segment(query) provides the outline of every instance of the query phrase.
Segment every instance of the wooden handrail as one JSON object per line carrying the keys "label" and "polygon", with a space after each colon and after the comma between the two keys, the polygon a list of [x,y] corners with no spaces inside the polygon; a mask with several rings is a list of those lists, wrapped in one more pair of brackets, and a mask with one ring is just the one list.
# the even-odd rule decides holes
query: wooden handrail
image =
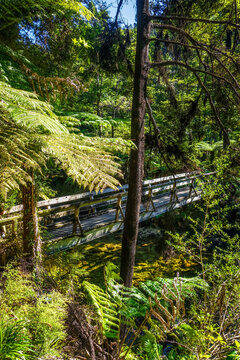
{"label": "wooden handrail", "polygon": [[[107,188],[103,192],[99,193],[93,192],[87,192],[79,194],[71,195],[60,197],[54,198],[52,199],[39,201],[37,204],[38,208],[50,206],[57,206],[66,203],[72,203],[81,201],[86,200],[92,196],[99,198],[106,196],[106,194],[110,194],[114,193],[116,194],[120,192],[128,190],[128,185],[124,185],[115,189],[117,190]],[[214,172],[203,174],[199,174],[199,172],[193,172],[189,173],[184,173],[173,175],[168,176],[150,180],[143,180],[143,189],[150,184],[156,186],[159,184],[163,183],[163,187],[166,182],[172,183],[176,180],[181,182],[181,178],[190,179],[200,177],[204,175],[207,176],[214,174]],[[9,215],[17,212],[21,212],[23,208],[23,205],[17,205],[12,207],[7,211],[7,215]]]}
{"label": "wooden handrail", "polygon": [[[82,233],[81,225],[77,220],[80,210],[86,208],[90,207],[96,211],[101,205],[105,207],[108,205],[113,207],[116,205],[116,221],[117,221],[120,213],[124,219],[122,204],[126,202],[128,191],[128,185],[124,185],[116,189],[106,189],[101,193],[89,192],[46,200],[37,202],[39,218],[42,218],[50,215],[57,219],[57,214],[64,216],[71,214],[74,216],[74,226],[73,233],[78,226]],[[190,185],[189,198],[194,190],[195,195],[197,195],[194,185],[195,179],[202,177],[213,175],[215,172],[200,174],[196,172],[190,173],[183,173],[155,179],[143,181],[143,185],[142,194],[143,198],[147,196],[147,204],[146,211],[148,211],[150,203],[154,212],[155,208],[153,201],[153,197],[168,190],[172,192],[171,198],[178,200],[176,189]],[[22,215],[21,213],[22,205],[12,207],[5,215],[0,217],[0,225],[14,224],[14,229],[16,229],[16,222],[21,221]],[[46,209],[41,209],[45,207],[49,207]]]}

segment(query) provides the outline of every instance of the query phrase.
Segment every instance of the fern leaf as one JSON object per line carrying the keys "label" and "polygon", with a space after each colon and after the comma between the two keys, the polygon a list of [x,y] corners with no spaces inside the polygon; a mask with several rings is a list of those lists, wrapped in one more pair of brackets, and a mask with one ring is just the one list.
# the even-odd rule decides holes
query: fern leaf
{"label": "fern leaf", "polygon": [[95,285],[85,281],[83,285],[85,289],[90,296],[92,302],[99,316],[99,319],[103,329],[103,333],[106,337],[111,338],[117,338],[119,333],[119,323],[118,312],[116,308],[116,304],[111,302],[109,298],[107,297],[105,292],[99,287]]}

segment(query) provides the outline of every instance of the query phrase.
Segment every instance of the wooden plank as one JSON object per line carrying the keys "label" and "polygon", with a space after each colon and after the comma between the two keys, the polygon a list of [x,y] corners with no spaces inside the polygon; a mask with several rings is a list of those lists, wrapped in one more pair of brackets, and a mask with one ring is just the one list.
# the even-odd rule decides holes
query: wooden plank
{"label": "wooden plank", "polygon": [[[117,198],[122,197],[122,203],[126,203],[127,195],[126,189],[129,187],[126,185],[115,190],[111,189],[106,189],[102,194],[97,194],[95,199],[91,200],[90,196],[95,193],[84,193],[75,195],[52,199],[48,201],[40,202],[42,205],[50,207],[49,202],[57,200],[60,205],[60,201],[78,201],[77,205],[79,209],[87,208],[90,206],[97,210],[100,208],[106,209],[106,211],[110,211],[109,205],[113,208],[117,202]],[[153,200],[157,198],[158,194],[166,192],[168,190],[174,190],[175,187],[179,189],[184,188],[183,189],[190,185],[191,180],[193,185],[194,179],[214,175],[215,171],[210,173],[193,175],[193,173],[187,173],[150,180],[144,181],[143,197],[149,194],[149,185],[152,189]],[[53,219],[60,219],[54,223],[61,222],[63,216],[72,215],[77,206],[70,203],[49,209],[39,210],[39,217],[50,216],[53,221]],[[21,214],[13,216],[4,215],[4,217],[0,218],[0,224],[12,224],[16,221],[21,221]],[[115,220],[118,220],[119,210],[121,213],[123,219],[124,215],[123,209],[120,207]],[[13,231],[17,228],[13,224]],[[97,218],[94,222],[98,223]],[[196,192],[195,187],[193,192]],[[191,191],[188,192],[191,196]],[[106,196],[107,193],[111,196]],[[148,190],[145,190],[146,186]],[[81,201],[79,204],[79,198]],[[57,204],[55,201],[55,207]],[[152,204],[154,208],[154,202]],[[75,221],[76,223],[76,216]]]}
{"label": "wooden plank", "polygon": [[[91,194],[99,198],[103,197],[107,194],[116,194],[120,192],[129,189],[127,184],[117,188],[117,190],[111,189],[106,189],[101,193],[91,192],[93,193],[87,192],[83,193],[50,199],[48,200],[39,201],[37,204],[39,208],[47,206],[54,206],[66,203],[69,203],[89,198]],[[169,182],[175,179],[180,179],[186,177],[189,179],[193,174],[196,177],[210,176],[216,173],[212,172],[203,174],[199,174],[199,172],[192,172],[190,173],[183,173],[155,179],[143,181],[143,188],[150,184],[158,184],[163,183],[169,181]],[[8,210],[8,214],[10,214],[22,211],[23,207],[22,205],[17,205],[12,207]]]}
{"label": "wooden plank", "polygon": [[[47,200],[43,200],[38,202],[37,205],[39,208],[47,206],[52,206],[60,204],[67,203],[80,200],[82,199],[86,199],[91,195],[101,197],[111,193],[116,193],[120,191],[123,191],[128,189],[128,185],[127,184],[117,188],[117,190],[113,189],[104,189],[102,193],[91,192],[87,192],[79,194],[65,196],[51,199]],[[148,185],[148,184],[164,182],[172,179],[187,176],[188,173],[182,173],[184,174],[171,175],[171,176],[159,178],[151,180],[147,180],[143,181],[143,185]],[[23,207],[22,205],[17,205],[12,207],[8,210],[8,214],[10,214],[16,212],[22,211]]]}
{"label": "wooden plank", "polygon": [[143,185],[147,185],[151,184],[151,185],[156,183],[160,183],[172,180],[186,177],[196,173],[197,172],[193,172],[189,173],[183,173],[169,176],[165,177],[157,178],[158,179],[147,180],[143,181]]}
{"label": "wooden plank", "polygon": [[[61,239],[50,244],[45,244],[45,251],[47,255],[53,254],[54,253],[72,248],[72,247],[87,243],[98,238],[100,238],[112,233],[119,231],[123,229],[124,223],[122,222],[117,222],[109,224],[97,229],[93,229],[85,233],[83,237],[79,236],[75,236],[67,239]],[[163,214],[169,211],[169,204],[159,208],[155,211],[149,212],[144,212],[140,214],[140,223],[150,219]],[[202,197],[196,196],[192,199],[185,199],[174,205],[170,210],[173,210],[198,200]]]}
{"label": "wooden plank", "polygon": [[13,221],[18,220],[22,218],[22,217],[21,213],[20,215],[12,216],[14,217],[4,218],[0,218],[0,224],[4,225],[5,224],[11,224]]}

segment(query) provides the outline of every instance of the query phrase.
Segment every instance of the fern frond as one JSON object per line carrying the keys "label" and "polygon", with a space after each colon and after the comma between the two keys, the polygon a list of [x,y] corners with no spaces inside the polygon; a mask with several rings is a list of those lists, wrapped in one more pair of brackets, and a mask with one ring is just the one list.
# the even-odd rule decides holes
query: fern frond
{"label": "fern frond", "polygon": [[117,338],[119,331],[119,320],[118,316],[117,305],[113,302],[107,297],[105,292],[98,286],[85,281],[83,285],[85,289],[89,295],[99,317],[99,321],[102,326],[104,335],[109,338]]}
{"label": "fern frond", "polygon": [[61,14],[66,14],[66,12],[71,12],[83,17],[87,20],[91,20],[94,16],[82,3],[76,0],[54,0],[56,1],[48,0],[40,0],[36,1],[32,0],[5,0],[0,2],[0,24],[1,22],[0,30],[7,26],[6,23],[9,24],[19,23],[24,19],[31,19],[36,11],[41,13],[45,13],[49,15],[51,13],[56,15],[56,13]]}
{"label": "fern frond", "polygon": [[49,153],[53,158],[58,159],[66,173],[85,188],[89,188],[89,190],[101,191],[107,187],[116,188],[119,184],[115,177],[116,175],[121,176],[121,173],[116,162],[114,157],[99,147],[99,143],[97,139],[96,143],[93,138],[83,137],[85,136],[77,137],[72,134],[68,134],[60,137],[60,138],[53,135],[46,137],[46,144],[45,151]]}
{"label": "fern frond", "polygon": [[[211,144],[207,142],[202,141],[198,143],[197,142],[196,146],[199,151],[207,151],[212,152],[217,151],[223,149],[223,141],[218,141],[212,144]],[[236,143],[235,142],[235,141],[231,139],[230,142],[232,144]]]}
{"label": "fern frond", "polygon": [[0,187],[0,193],[4,198],[10,189],[18,189],[20,185],[24,185],[31,180],[27,170],[29,168],[41,171],[41,166],[45,165],[45,157],[43,153],[39,152],[39,148],[37,145],[40,141],[32,134],[27,133],[10,118],[10,116],[0,105],[0,180],[1,178]]}
{"label": "fern frond", "polygon": [[27,91],[16,89],[7,84],[3,82],[0,82],[0,99],[2,100],[2,104],[5,108],[10,114],[13,119],[19,124],[31,129],[38,129],[39,127],[48,132],[58,134],[64,133],[68,133],[67,128],[62,125],[55,114],[54,114],[50,105],[45,102],[39,100],[36,94]]}
{"label": "fern frond", "polygon": [[[39,100],[35,94],[13,88],[4,82],[0,82],[0,94],[2,111],[5,111],[15,124],[12,130],[16,132],[15,137],[19,131],[15,128],[22,128],[29,129],[24,134],[22,129],[22,135],[27,139],[23,142],[28,145],[31,138],[31,132],[38,133],[39,138],[41,139],[44,155],[48,154],[56,160],[66,172],[71,177],[82,186],[90,190],[101,191],[107,187],[115,188],[119,185],[119,181],[115,177],[120,177],[121,173],[115,157],[109,154],[109,151],[116,151],[127,152],[132,143],[119,139],[109,139],[91,138],[83,136],[77,136],[68,133],[67,128],[63,125],[52,111],[52,107],[48,104]],[[8,153],[1,155],[5,157],[10,153],[12,158],[11,166],[13,166],[12,170],[4,165],[3,168],[8,170],[14,180],[11,186],[16,186],[18,180],[21,184],[24,173],[24,169],[28,164],[32,169],[41,168],[37,165],[35,153],[31,164],[30,158],[33,152],[26,148],[19,148],[17,152],[20,160],[20,153],[24,152],[28,153],[28,162],[24,163],[19,160],[17,165],[16,158],[9,144],[7,152]],[[2,178],[9,187],[9,177],[2,169]],[[14,133],[12,133],[13,139],[10,135],[9,141],[14,142]],[[6,128],[4,133],[0,134],[1,137],[6,137]],[[7,148],[3,140],[2,145]],[[50,135],[43,135],[47,133]],[[42,158],[40,162],[42,165]]]}

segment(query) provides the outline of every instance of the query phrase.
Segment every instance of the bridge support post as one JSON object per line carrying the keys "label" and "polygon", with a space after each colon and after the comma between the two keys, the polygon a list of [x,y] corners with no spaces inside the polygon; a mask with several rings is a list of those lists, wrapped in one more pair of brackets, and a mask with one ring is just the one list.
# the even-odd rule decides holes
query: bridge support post
{"label": "bridge support post", "polygon": [[176,190],[177,190],[176,178],[175,180],[174,178],[174,183],[173,187],[171,191],[170,202],[170,204],[174,201],[176,200],[179,204],[179,201]]}
{"label": "bridge support post", "polygon": [[153,201],[152,194],[152,188],[150,183],[149,185],[149,191],[147,197],[146,211],[149,211],[150,204],[151,204],[154,211],[156,211],[156,209]]}
{"label": "bridge support post", "polygon": [[115,222],[117,222],[119,217],[119,214],[120,212],[124,221],[124,215],[121,204],[122,199],[122,195],[121,193],[118,197],[117,205],[116,209]]}
{"label": "bridge support post", "polygon": [[12,237],[14,240],[17,236],[18,221],[17,220],[13,220],[12,223]]}
{"label": "bridge support post", "polygon": [[[93,205],[90,205],[89,215],[91,213],[96,213],[96,210]],[[90,196],[90,200],[94,200],[94,197],[91,193]]]}
{"label": "bridge support post", "polygon": [[196,191],[194,186],[195,178],[193,178],[191,183],[188,197],[190,198],[191,196],[193,190],[196,196],[198,195]]}
{"label": "bridge support post", "polygon": [[75,207],[74,214],[74,219],[73,226],[72,235],[75,235],[77,231],[77,227],[79,227],[81,235],[82,237],[84,234],[84,233],[79,217],[80,206],[76,206],[78,207]]}

